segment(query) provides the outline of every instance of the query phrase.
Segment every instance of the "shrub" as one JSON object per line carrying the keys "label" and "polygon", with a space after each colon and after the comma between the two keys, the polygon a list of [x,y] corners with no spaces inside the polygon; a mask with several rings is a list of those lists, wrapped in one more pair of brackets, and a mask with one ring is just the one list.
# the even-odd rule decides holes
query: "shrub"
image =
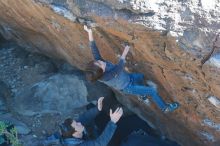
{"label": "shrub", "polygon": [[0,121],[0,144],[11,144],[13,146],[22,146],[18,139],[17,131],[15,127],[11,124],[7,122]]}

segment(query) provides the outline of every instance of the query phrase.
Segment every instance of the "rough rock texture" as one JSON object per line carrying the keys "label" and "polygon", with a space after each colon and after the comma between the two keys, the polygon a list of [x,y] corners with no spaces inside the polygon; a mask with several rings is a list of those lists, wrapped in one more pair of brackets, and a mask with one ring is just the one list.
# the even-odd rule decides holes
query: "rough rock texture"
{"label": "rough rock texture", "polygon": [[45,80],[37,83],[30,87],[27,87],[20,91],[16,97],[10,102],[14,103],[12,104],[15,111],[22,115],[26,115],[31,116],[38,114],[49,113],[59,113],[63,115],[65,114],[68,115],[74,111],[71,111],[75,108],[78,108],[86,105],[87,104],[87,90],[82,80],[79,80],[76,76],[72,75],[65,75],[57,74],[53,76],[52,76]]}
{"label": "rough rock texture", "polygon": [[[133,0],[129,1],[123,0],[118,1],[114,0],[47,0],[5,0],[0,2],[0,33],[7,39],[14,39],[21,45],[32,51],[37,51],[51,56],[60,58],[65,60],[81,69],[92,59],[91,53],[88,47],[88,39],[81,24],[85,21],[96,21],[95,38],[102,54],[104,58],[113,62],[117,62],[117,59],[123,48],[121,44],[127,40],[132,46],[131,52],[127,58],[127,69],[131,71],[136,71],[144,73],[147,79],[151,79],[157,83],[161,95],[167,101],[179,101],[182,107],[172,114],[164,115],[153,105],[149,107],[139,102],[135,96],[127,96],[118,94],[118,98],[121,102],[134,111],[144,119],[160,130],[163,135],[175,140],[184,146],[190,146],[194,145],[203,146],[217,146],[220,142],[220,137],[219,126],[220,120],[218,107],[209,100],[211,96],[215,97],[217,104],[220,96],[219,61],[218,49],[212,47],[219,30],[219,0],[215,0],[216,3],[207,3],[203,0],[167,1],[158,1],[150,2],[142,0]],[[137,24],[133,24],[137,21],[149,28]],[[149,3],[150,8],[146,7]],[[157,23],[159,27],[155,26]]]}
{"label": "rough rock texture", "polygon": [[6,100],[7,99],[11,97],[11,92],[9,88],[4,82],[0,80],[0,114],[7,112],[8,110],[5,104]]}

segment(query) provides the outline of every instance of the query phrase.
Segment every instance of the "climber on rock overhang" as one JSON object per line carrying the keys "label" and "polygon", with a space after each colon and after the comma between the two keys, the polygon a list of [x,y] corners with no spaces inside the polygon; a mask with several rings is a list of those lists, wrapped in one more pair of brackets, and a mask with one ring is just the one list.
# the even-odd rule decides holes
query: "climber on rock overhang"
{"label": "climber on rock overhang", "polygon": [[101,56],[94,40],[93,35],[92,29],[88,28],[85,24],[84,29],[88,34],[90,45],[91,50],[94,58],[96,60],[89,62],[85,70],[87,80],[88,80],[93,82],[98,80],[99,81],[115,89],[124,92],[122,93],[137,95],[141,96],[144,102],[145,103],[149,103],[144,101],[148,100],[146,96],[151,96],[153,100],[161,110],[165,113],[171,112],[175,110],[179,107],[179,103],[175,102],[171,103],[165,103],[162,98],[158,95],[157,90],[155,87],[151,86],[147,86],[143,84],[144,80],[144,75],[140,73],[129,73],[125,71],[124,70],[125,58],[130,48],[128,45],[126,45],[122,54],[120,58],[119,63],[115,65],[108,61],[104,60]]}

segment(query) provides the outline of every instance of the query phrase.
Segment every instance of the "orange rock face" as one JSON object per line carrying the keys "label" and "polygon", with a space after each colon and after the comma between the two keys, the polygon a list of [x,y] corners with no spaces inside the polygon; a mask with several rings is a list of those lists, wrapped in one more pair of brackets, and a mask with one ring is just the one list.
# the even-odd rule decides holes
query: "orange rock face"
{"label": "orange rock face", "polygon": [[[158,32],[149,30],[142,26],[128,23],[127,21],[119,19],[115,20],[111,18],[102,18],[91,14],[91,18],[96,21],[98,27],[94,28],[95,39],[102,55],[105,59],[116,63],[123,49],[122,44],[125,41],[129,42],[132,47],[127,59],[127,67],[129,71],[144,73],[146,78],[152,80],[158,84],[158,88],[160,95],[168,102],[177,101],[182,105],[179,109],[173,113],[168,114],[164,114],[153,104],[149,107],[138,101],[136,96],[126,96],[118,94],[118,100],[140,116],[154,127],[161,131],[161,133],[170,138],[185,146],[218,146],[220,142],[220,112],[216,106],[209,102],[208,97],[213,96],[220,97],[220,89],[219,70],[206,64],[202,65],[200,59],[186,52],[179,47],[174,38],[164,36]],[[88,46],[88,41],[87,34],[84,32],[83,27],[80,23],[75,23],[55,13],[46,5],[28,0],[2,0],[0,3],[0,32],[6,38],[16,40],[21,45],[32,51],[36,51],[52,57],[56,57],[67,61],[78,68],[83,69],[88,62],[92,60],[91,52]]]}

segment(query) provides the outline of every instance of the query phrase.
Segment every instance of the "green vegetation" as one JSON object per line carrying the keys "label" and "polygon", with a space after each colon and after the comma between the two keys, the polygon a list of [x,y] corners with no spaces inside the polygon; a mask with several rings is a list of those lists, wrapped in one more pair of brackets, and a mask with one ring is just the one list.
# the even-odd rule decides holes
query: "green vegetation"
{"label": "green vegetation", "polygon": [[17,132],[16,128],[12,125],[12,124],[1,121],[0,122],[0,144],[2,144],[6,142],[7,143],[9,143],[13,146],[22,146],[18,139]]}

